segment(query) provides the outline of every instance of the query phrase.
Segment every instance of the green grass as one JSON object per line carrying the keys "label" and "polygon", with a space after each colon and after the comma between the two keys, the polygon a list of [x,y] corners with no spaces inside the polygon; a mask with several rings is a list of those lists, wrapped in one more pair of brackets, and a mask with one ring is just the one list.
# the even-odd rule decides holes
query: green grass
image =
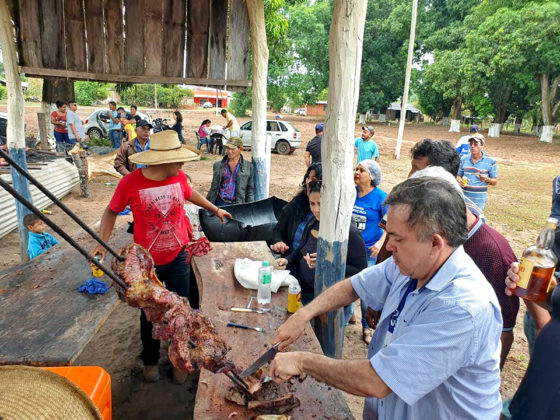
{"label": "green grass", "polygon": [[109,138],[103,138],[101,139],[91,139],[88,143],[87,142],[88,146],[107,147],[111,147],[111,143]]}

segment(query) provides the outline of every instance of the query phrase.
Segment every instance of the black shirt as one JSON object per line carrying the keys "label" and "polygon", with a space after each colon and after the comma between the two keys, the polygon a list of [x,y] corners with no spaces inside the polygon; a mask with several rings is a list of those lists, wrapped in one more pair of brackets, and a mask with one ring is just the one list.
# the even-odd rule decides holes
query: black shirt
{"label": "black shirt", "polygon": [[321,148],[322,134],[316,136],[312,139],[311,139],[307,145],[306,150],[308,152],[311,154],[311,163],[321,163]]}

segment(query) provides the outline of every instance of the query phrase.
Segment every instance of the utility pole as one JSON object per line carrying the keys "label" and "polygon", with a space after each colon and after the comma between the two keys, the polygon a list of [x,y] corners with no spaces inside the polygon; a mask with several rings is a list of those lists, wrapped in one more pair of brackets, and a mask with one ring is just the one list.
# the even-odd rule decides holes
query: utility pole
{"label": "utility pole", "polygon": [[396,149],[395,150],[395,159],[399,159],[402,144],[402,140],[404,132],[404,128],[406,120],[406,113],[408,102],[409,85],[411,73],[412,59],[414,48],[417,11],[418,0],[413,0],[410,32],[408,52],[407,63],[405,78],[405,82],[403,95],[401,103],[401,111],[400,115]]}

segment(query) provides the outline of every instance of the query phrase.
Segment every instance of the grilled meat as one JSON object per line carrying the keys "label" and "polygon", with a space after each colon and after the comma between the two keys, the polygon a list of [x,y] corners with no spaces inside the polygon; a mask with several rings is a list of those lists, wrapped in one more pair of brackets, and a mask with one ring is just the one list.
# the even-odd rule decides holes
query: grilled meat
{"label": "grilled meat", "polygon": [[170,360],[174,366],[190,373],[203,367],[213,372],[231,370],[233,365],[226,355],[230,348],[218,334],[212,322],[201,311],[192,309],[188,300],[166,289],[156,276],[152,259],[147,250],[136,244],[130,244],[119,251],[125,259],[121,262],[115,259],[112,265],[114,272],[127,284],[128,288],[124,289],[115,284],[119,298],[131,306],[143,309],[147,318],[153,325],[152,337],[156,339],[170,341],[168,352]]}

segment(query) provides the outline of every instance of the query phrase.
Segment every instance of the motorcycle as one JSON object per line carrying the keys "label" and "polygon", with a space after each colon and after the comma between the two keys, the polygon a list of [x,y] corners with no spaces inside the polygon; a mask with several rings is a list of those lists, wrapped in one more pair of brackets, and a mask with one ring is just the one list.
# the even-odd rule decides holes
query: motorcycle
{"label": "motorcycle", "polygon": [[172,130],[172,128],[171,127],[167,125],[167,120],[165,119],[159,118],[155,118],[153,121],[153,133],[155,133],[166,130]]}

